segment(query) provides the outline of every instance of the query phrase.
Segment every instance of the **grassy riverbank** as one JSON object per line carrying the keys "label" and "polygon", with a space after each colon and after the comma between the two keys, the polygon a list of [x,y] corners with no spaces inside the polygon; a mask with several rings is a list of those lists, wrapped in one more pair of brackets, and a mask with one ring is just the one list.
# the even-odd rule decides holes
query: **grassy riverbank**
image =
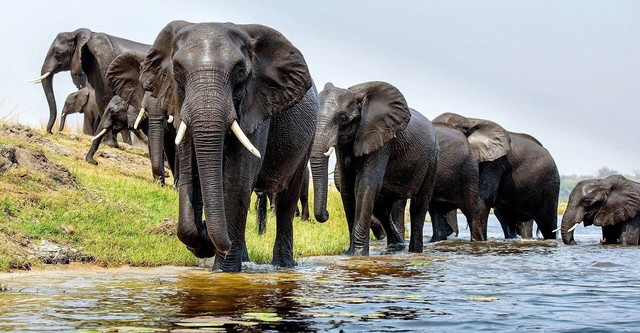
{"label": "grassy riverbank", "polygon": [[[37,153],[43,153],[48,161],[17,164],[0,174],[0,271],[16,268],[40,265],[31,250],[44,240],[78,250],[78,260],[84,260],[107,266],[125,265],[142,266],[173,265],[194,265],[199,262],[179,241],[175,235],[178,202],[175,189],[171,186],[162,188],[152,182],[149,161],[142,150],[131,147],[118,149],[102,146],[96,158],[100,164],[96,167],[87,163],[83,159],[90,143],[89,136],[65,133],[47,135],[41,130],[6,124],[0,126],[0,147],[16,147],[22,152],[35,152],[34,161],[42,160]],[[341,253],[348,246],[348,237],[338,194],[334,192],[330,199],[331,220],[324,224],[295,219],[294,251],[297,257]],[[267,234],[259,236],[255,224],[255,212],[251,209],[247,225],[247,246],[251,260],[260,263],[269,263],[275,234],[275,217],[269,213]],[[70,176],[65,176],[54,164],[65,166]],[[51,173],[49,166],[53,166],[57,173]]]}

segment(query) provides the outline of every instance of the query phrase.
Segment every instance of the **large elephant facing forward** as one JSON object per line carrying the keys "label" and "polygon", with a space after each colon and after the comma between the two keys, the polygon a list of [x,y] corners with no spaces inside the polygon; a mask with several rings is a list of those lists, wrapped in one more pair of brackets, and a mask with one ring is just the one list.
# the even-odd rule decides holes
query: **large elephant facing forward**
{"label": "large elephant facing forward", "polygon": [[[259,25],[238,25],[231,23],[191,23],[183,21],[175,21],[168,24],[157,37],[144,62],[140,79],[144,89],[158,99],[161,107],[174,109],[175,120],[180,122],[176,140],[179,151],[179,208],[178,237],[194,255],[201,258],[215,256],[214,269],[240,272],[245,242],[246,220],[253,189],[277,193],[276,217],[277,231],[272,263],[278,266],[294,266],[292,222],[300,186],[300,180],[307,162],[318,113],[317,94],[303,56],[282,34],[271,28]],[[202,220],[203,210],[206,220]]]}
{"label": "large elephant facing forward", "polygon": [[[41,82],[48,102],[50,115],[47,126],[47,133],[51,132],[57,116],[57,110],[53,87],[53,76],[57,73],[64,71],[70,71],[74,84],[80,89],[88,84],[95,90],[97,103],[101,114],[114,95],[108,85],[106,79],[106,72],[109,65],[118,55],[124,52],[137,52],[146,54],[150,46],[132,41],[83,28],[70,32],[62,32],[58,34],[52,43],[44,61],[41,71],[41,76],[33,81],[37,83]],[[125,139],[129,137],[130,144],[130,137],[127,131],[127,135],[122,135]]]}
{"label": "large elephant facing forward", "polygon": [[485,240],[487,230],[486,219],[490,208],[494,208],[494,212],[502,226],[505,238],[515,238],[522,227],[531,224],[531,220],[535,220],[541,233],[545,239],[555,239],[555,231],[557,224],[557,209],[560,181],[556,164],[550,153],[533,137],[527,134],[509,132],[499,125],[488,120],[464,117],[453,113],[445,113],[433,119],[434,123],[443,122],[455,127],[467,137],[470,147],[479,167],[479,188],[481,203],[480,208],[484,223],[482,227]]}
{"label": "large elephant facing forward", "polygon": [[392,205],[402,199],[410,198],[411,233],[409,247],[409,252],[423,252],[423,225],[434,186],[437,158],[437,145],[435,131],[430,121],[419,113],[409,108],[401,92],[395,87],[385,82],[367,82],[346,89],[338,88],[328,82],[320,95],[321,110],[311,155],[311,166],[314,188],[314,213],[317,221],[324,222],[329,218],[326,208],[328,183],[328,156],[334,146],[340,173],[340,191],[350,234],[350,246],[346,253],[354,255],[369,255],[369,236],[372,214],[383,224],[387,238],[387,249],[392,251],[404,249],[404,240],[391,220]]}
{"label": "large elephant facing forward", "polygon": [[602,227],[603,238],[602,243],[607,244],[640,245],[640,183],[632,181],[622,176],[615,175],[602,179],[596,179],[584,180],[578,183],[570,194],[566,210],[563,216],[561,226],[561,234],[563,242],[567,244],[575,245],[574,228],[583,221],[585,226],[593,225]]}

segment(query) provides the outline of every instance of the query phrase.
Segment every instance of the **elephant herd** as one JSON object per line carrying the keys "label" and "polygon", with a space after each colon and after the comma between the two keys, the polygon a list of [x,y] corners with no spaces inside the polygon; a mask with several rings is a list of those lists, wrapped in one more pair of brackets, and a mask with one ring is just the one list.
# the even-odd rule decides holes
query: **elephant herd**
{"label": "elephant herd", "polygon": [[94,136],[85,160],[97,165],[93,157],[101,142],[116,146],[115,135],[121,133],[127,142],[133,133],[147,141],[154,179],[164,185],[166,162],[170,167],[179,196],[178,237],[197,258],[215,257],[214,270],[240,271],[245,247],[245,228],[252,192],[273,194],[277,228],[272,263],[277,266],[293,267],[293,218],[310,162],[314,191],[314,214],[317,222],[327,221],[328,167],[330,154],[336,152],[336,182],[342,199],[350,236],[348,255],[369,254],[369,231],[378,221],[386,234],[388,252],[404,250],[404,206],[409,203],[411,233],[407,251],[423,252],[423,227],[427,211],[432,216],[433,230],[431,241],[443,240],[458,229],[454,214],[458,208],[468,219],[472,242],[487,240],[487,219],[491,208],[500,222],[506,238],[531,237],[533,220],[544,239],[555,239],[559,229],[566,244],[574,244],[573,229],[580,222],[602,226],[605,243],[638,244],[640,225],[640,185],[620,176],[580,182],[571,194],[561,227],[557,229],[557,210],[560,179],[553,157],[533,136],[508,131],[491,121],[447,113],[430,120],[409,106],[402,93],[390,83],[375,81],[341,89],[328,82],[318,94],[303,54],[280,33],[266,25],[173,21],[161,30],[151,46],[84,29],[59,33],[48,50],[37,84],[41,82],[51,111],[46,131],[51,133],[57,114],[52,77],[58,72],[69,71],[78,90],[67,97],[60,122],[61,131],[67,114],[84,113],[84,133]]}

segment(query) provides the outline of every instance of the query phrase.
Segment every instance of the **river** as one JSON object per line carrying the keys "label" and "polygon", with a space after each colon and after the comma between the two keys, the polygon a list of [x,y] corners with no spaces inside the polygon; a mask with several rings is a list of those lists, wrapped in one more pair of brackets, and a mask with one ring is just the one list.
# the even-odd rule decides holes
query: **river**
{"label": "river", "polygon": [[[426,245],[424,254],[408,254],[380,255],[384,242],[372,242],[372,256],[351,258],[342,256],[302,258],[294,269],[277,269],[268,265],[245,264],[242,273],[211,273],[203,269],[190,267],[57,269],[0,274],[0,287],[8,289],[0,294],[0,331],[19,332],[202,332],[214,331],[249,332],[339,332],[489,331],[600,332],[640,331],[640,266],[638,262],[639,247],[600,246],[601,229],[596,227],[578,228],[575,235],[578,246],[564,246],[561,241],[504,241],[498,224],[491,215],[489,232],[490,242],[470,243],[468,230],[462,230],[459,239]],[[430,224],[426,224],[424,234],[431,235]]]}

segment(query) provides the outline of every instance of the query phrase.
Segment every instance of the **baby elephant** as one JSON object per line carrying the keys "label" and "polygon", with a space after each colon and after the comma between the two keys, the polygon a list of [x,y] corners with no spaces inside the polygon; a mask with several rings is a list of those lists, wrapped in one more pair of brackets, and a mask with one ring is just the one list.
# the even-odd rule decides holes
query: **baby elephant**
{"label": "baby elephant", "polygon": [[91,87],[87,86],[68,95],[65,102],[62,113],[59,130],[61,131],[64,129],[66,118],[69,114],[80,113],[84,114],[83,133],[89,135],[94,135],[99,119],[99,109],[96,100],[94,91]]}
{"label": "baby elephant", "polygon": [[616,175],[601,179],[592,179],[579,182],[570,194],[567,208],[562,218],[561,233],[564,244],[576,245],[573,235],[573,231],[579,223],[584,221],[585,226],[592,225],[601,226],[603,235],[602,244],[609,244],[638,245],[640,241],[640,183],[632,181],[622,176]]}

